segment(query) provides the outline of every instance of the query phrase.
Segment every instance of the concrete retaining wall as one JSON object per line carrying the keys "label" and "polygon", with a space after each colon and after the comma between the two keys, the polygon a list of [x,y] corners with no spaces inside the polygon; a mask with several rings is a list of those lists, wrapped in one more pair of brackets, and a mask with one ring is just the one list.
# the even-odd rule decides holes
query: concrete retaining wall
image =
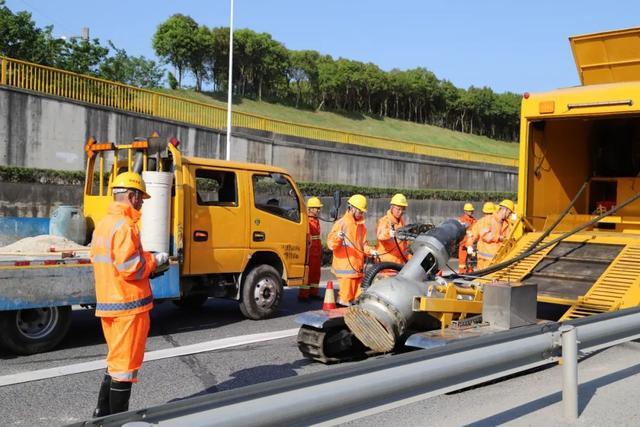
{"label": "concrete retaining wall", "polygon": [[[108,140],[120,143],[128,142],[135,136],[147,136],[156,129],[162,137],[176,136],[182,143],[182,151],[188,155],[218,158],[225,157],[225,132],[97,107],[53,97],[46,97],[0,86],[0,165],[5,165],[66,170],[83,170],[85,162],[84,143],[90,135],[101,141]],[[232,160],[272,164],[285,168],[299,181],[351,184],[371,187],[455,189],[483,191],[515,191],[517,172],[514,168],[484,164],[467,163],[392,151],[374,149],[353,145],[306,139],[244,129],[234,129],[231,151]]]}

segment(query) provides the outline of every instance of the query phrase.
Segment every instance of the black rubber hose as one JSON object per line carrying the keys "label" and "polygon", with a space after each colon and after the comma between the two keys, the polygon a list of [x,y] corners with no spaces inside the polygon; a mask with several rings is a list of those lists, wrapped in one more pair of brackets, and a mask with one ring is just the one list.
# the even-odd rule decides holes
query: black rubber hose
{"label": "black rubber hose", "polygon": [[399,271],[405,266],[402,264],[391,262],[382,262],[377,264],[376,264],[371,268],[366,271],[363,277],[361,284],[361,289],[366,289],[370,286],[374,279],[381,271],[389,269],[390,270]]}

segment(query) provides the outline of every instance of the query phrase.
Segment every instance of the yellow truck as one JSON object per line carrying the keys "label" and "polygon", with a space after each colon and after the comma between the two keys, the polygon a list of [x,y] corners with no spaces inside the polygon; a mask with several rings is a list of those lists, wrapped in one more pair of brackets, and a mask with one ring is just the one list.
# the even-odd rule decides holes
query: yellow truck
{"label": "yellow truck", "polygon": [[[307,246],[309,241],[306,211],[302,195],[288,172],[276,167],[183,156],[178,148],[179,142],[174,138],[168,143],[154,137],[135,140],[128,144],[100,143],[91,138],[84,147],[88,157],[84,190],[84,210],[89,236],[96,223],[105,215],[111,197],[111,183],[118,173],[133,169],[148,177],[164,176],[164,194],[161,183],[155,183],[167,209],[155,207],[147,212],[143,206],[142,225],[143,245],[145,234],[154,238],[166,236],[166,250],[170,255],[170,268],[166,273],[151,280],[155,299],[172,299],[178,305],[189,308],[201,305],[210,297],[230,298],[238,301],[243,314],[250,319],[261,319],[274,315],[282,298],[284,285],[295,286],[305,283],[307,272]],[[86,253],[76,256],[53,259],[47,256],[26,258],[0,259],[0,343],[15,353],[27,354],[49,350],[60,342],[69,329],[71,305],[90,306],[96,302],[91,264]],[[147,182],[149,191],[154,191],[154,182]]]}
{"label": "yellow truck", "polygon": [[507,243],[496,262],[511,259],[535,247],[548,246],[486,277],[492,279],[538,284],[538,302],[551,304],[557,308],[562,321],[633,306],[640,304],[640,201],[636,201],[640,194],[640,27],[571,37],[570,41],[581,85],[542,93],[524,94],[522,103],[519,176],[517,213],[521,219],[511,241]]}

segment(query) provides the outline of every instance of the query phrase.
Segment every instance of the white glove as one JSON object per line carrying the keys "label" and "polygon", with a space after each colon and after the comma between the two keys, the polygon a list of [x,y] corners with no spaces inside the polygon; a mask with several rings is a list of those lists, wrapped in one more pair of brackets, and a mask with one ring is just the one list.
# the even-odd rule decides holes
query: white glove
{"label": "white glove", "polygon": [[164,252],[161,252],[154,254],[154,256],[156,260],[157,266],[160,266],[165,264],[168,263],[169,257],[170,256],[166,253]]}
{"label": "white glove", "polygon": [[467,246],[466,250],[468,255],[471,256],[473,256],[475,254],[475,250],[474,250],[473,246]]}
{"label": "white glove", "polygon": [[370,251],[370,256],[373,257],[379,257],[379,255],[378,251],[374,250]]}
{"label": "white glove", "polygon": [[390,238],[394,238],[396,234],[395,229],[391,228],[389,232],[389,234]]}
{"label": "white glove", "polygon": [[345,239],[346,235],[343,231],[339,231],[337,234],[338,238],[342,239],[343,240]]}

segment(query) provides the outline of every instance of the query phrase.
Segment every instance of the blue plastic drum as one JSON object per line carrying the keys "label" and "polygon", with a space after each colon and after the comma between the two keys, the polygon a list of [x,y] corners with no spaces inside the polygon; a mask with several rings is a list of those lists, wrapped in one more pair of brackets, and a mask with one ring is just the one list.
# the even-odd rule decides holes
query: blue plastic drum
{"label": "blue plastic drum", "polygon": [[52,213],[49,226],[49,235],[61,236],[82,245],[86,244],[86,222],[81,208],[77,206],[62,205],[55,209]]}

